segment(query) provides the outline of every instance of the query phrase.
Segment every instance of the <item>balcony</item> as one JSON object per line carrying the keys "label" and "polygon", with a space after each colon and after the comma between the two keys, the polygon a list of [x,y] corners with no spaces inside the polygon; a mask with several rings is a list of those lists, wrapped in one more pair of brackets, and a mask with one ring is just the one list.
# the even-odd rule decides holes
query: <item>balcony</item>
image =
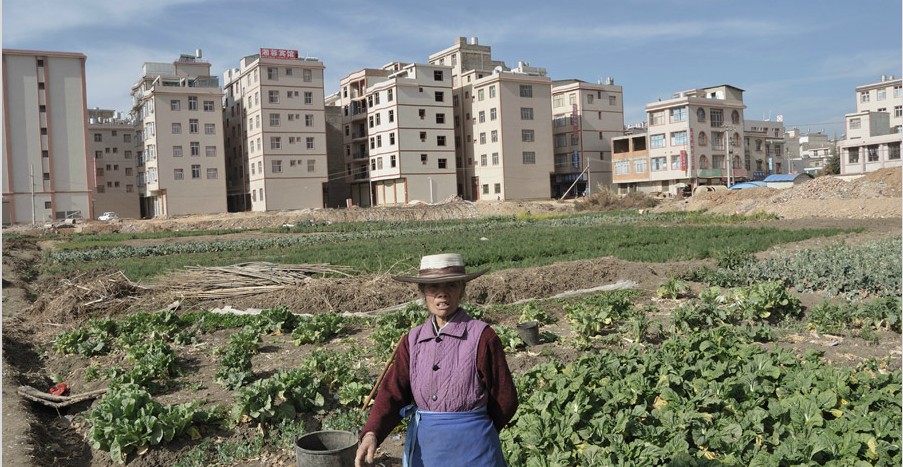
{"label": "balcony", "polygon": [[353,159],[367,159],[369,156],[368,152],[355,152],[351,155]]}

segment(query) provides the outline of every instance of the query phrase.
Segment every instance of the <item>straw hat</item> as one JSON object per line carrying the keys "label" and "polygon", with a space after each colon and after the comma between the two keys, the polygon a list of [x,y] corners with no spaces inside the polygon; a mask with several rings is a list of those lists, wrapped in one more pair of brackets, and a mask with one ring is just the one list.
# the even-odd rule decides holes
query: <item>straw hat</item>
{"label": "straw hat", "polygon": [[392,276],[392,279],[402,282],[416,283],[421,284],[431,284],[462,281],[466,282],[486,273],[488,269],[471,273],[466,273],[463,258],[460,254],[451,253],[424,256],[421,260],[419,274],[416,276],[406,276],[404,275]]}

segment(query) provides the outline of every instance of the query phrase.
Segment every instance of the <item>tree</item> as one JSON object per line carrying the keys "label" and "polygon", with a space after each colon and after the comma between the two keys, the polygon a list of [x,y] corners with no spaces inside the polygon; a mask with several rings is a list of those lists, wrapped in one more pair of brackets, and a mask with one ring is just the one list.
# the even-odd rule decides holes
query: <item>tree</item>
{"label": "tree", "polygon": [[838,151],[836,144],[831,146],[830,154],[829,158],[825,167],[825,174],[832,174],[836,175],[840,174],[840,159]]}

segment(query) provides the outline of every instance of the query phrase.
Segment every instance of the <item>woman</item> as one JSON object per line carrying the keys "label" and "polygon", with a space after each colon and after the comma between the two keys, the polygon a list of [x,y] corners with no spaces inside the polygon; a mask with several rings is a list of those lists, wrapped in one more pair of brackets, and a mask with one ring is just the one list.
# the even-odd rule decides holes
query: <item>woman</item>
{"label": "woman", "polygon": [[487,271],[466,274],[461,254],[440,254],[422,257],[418,276],[392,276],[397,281],[417,283],[430,315],[425,323],[409,332],[401,341],[395,360],[384,378],[362,433],[355,463],[357,467],[372,464],[377,447],[405,416],[411,416],[405,442],[403,465],[410,467],[432,466],[506,466],[497,434],[512,418],[517,408],[517,395],[500,340],[492,328],[483,322],[472,318],[458,306],[464,296],[466,283]]}

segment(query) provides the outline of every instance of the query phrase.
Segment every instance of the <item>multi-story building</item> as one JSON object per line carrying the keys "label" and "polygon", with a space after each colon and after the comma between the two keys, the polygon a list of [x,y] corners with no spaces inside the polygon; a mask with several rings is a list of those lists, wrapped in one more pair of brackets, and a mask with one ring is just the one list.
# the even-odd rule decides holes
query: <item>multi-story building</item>
{"label": "multi-story building", "polygon": [[[742,168],[749,175],[749,179],[758,181],[763,180],[769,175],[787,173],[787,164],[786,159],[783,123],[779,121],[745,120],[744,153],[742,160]],[[739,162],[735,157],[734,166]]]}
{"label": "multi-story building", "polygon": [[826,134],[819,132],[802,133],[798,128],[791,128],[784,133],[784,150],[787,163],[787,173],[808,173],[812,175],[823,174],[836,144]]}
{"label": "multi-story building", "polygon": [[856,87],[857,111],[845,116],[846,132],[845,140],[839,143],[841,174],[853,174],[869,172],[883,168],[901,166],[900,147],[901,135],[903,125],[903,80],[889,76],[882,76],[880,82]]}
{"label": "multi-story building", "polygon": [[137,173],[136,158],[134,154],[135,145],[133,141],[134,126],[130,118],[123,118],[118,111],[96,108],[88,109],[89,157],[93,157],[94,184],[95,188],[93,209],[95,213],[114,212],[121,218],[141,218],[139,194],[136,188]]}
{"label": "multi-story building", "polygon": [[323,72],[324,66],[318,59],[300,57],[297,50],[261,48],[259,53],[242,58],[239,69],[227,70],[224,76],[224,106],[223,123],[225,130],[229,209],[233,211],[251,210],[260,211],[312,208],[324,207],[324,192],[328,174]]}
{"label": "multi-story building", "polygon": [[368,144],[368,114],[366,89],[375,84],[388,79],[389,74],[400,69],[400,64],[392,63],[381,69],[373,69],[369,68],[356,71],[343,78],[340,82],[339,96],[330,100],[330,104],[340,106],[342,114],[343,153],[348,191],[347,199],[351,199],[350,204],[357,206],[373,206],[373,194],[371,190],[369,170],[370,164]]}
{"label": "multi-story building", "polygon": [[450,66],[425,64],[409,64],[388,76],[386,80],[375,83],[365,89],[367,116],[369,183],[375,205],[404,204],[415,200],[434,203],[456,195],[456,172]]}
{"label": "multi-story building", "polygon": [[3,102],[2,223],[35,223],[67,218],[92,218],[93,163],[88,157],[85,69],[86,56],[78,53],[3,49]]}
{"label": "multi-story building", "polygon": [[674,195],[685,189],[701,185],[729,184],[749,178],[748,158],[742,144],[745,132],[743,90],[729,85],[722,85],[676,93],[671,99],[646,104],[648,122],[645,149],[636,140],[636,135],[613,138],[613,179],[620,192],[632,191],[657,192]]}
{"label": "multi-story building", "polygon": [[348,184],[346,177],[344,154],[343,150],[344,138],[342,130],[342,108],[334,104],[338,97],[338,92],[325,98],[325,110],[327,149],[327,163],[328,179],[326,183],[324,204],[328,207],[335,208],[346,207],[349,193]]}
{"label": "multi-story building", "polygon": [[623,88],[614,84],[613,78],[608,78],[605,83],[600,82],[595,84],[579,80],[553,81],[552,94],[554,157],[554,172],[551,182],[553,197],[561,197],[570,188],[570,194],[592,192],[601,187],[610,187],[612,183],[611,162],[611,138],[623,134],[624,123],[623,108]]}
{"label": "multi-story building", "polygon": [[223,142],[222,97],[218,77],[210,75],[210,64],[202,59],[199,49],[195,55],[184,54],[174,63],[145,62],[141,77],[132,88],[131,94],[133,99],[132,116],[135,123],[136,141],[136,156],[138,160],[138,182],[141,198],[141,212],[143,217],[226,212],[226,190]]}
{"label": "multi-story building", "polygon": [[473,135],[473,139],[464,143],[473,145],[473,164],[464,165],[465,183],[464,190],[470,200],[486,200],[548,199],[551,195],[550,177],[554,169],[552,156],[553,152],[551,97],[551,80],[546,76],[545,69],[533,67],[521,62],[518,67],[510,71],[497,71],[473,81],[472,86],[470,124],[465,123],[465,132]]}

